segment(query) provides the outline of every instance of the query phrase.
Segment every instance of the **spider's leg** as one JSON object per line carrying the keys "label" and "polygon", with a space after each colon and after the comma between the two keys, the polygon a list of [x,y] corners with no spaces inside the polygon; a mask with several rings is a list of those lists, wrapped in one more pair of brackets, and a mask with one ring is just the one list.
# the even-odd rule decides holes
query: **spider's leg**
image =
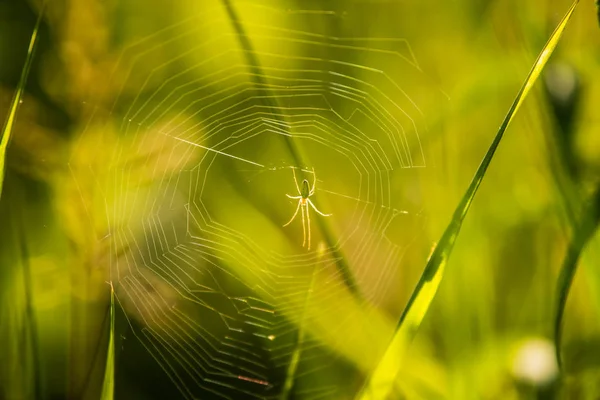
{"label": "spider's leg", "polygon": [[300,194],[302,193],[298,184],[298,183],[295,172],[295,168],[292,167],[293,174],[294,178],[294,182],[298,192]]}
{"label": "spider's leg", "polygon": [[311,189],[309,195],[313,195],[315,191],[316,187],[316,174],[313,166],[312,170],[313,174],[313,184]]}
{"label": "spider's leg", "polygon": [[301,201],[298,201],[298,204],[294,213],[291,219],[285,224],[282,226],[284,227],[290,224],[295,218],[301,205]]}
{"label": "spider's leg", "polygon": [[300,196],[292,196],[288,194],[286,194],[287,197],[291,199],[300,199],[302,198],[301,194]]}
{"label": "spider's leg", "polygon": [[308,208],[304,206],[301,205],[302,218],[303,234],[303,244],[302,246],[304,247],[306,243],[306,233],[305,216],[305,207],[306,209],[306,213],[308,210]]}
{"label": "spider's leg", "polygon": [[311,232],[310,221],[309,210],[308,205],[305,206],[306,210],[307,225],[308,235],[308,243],[307,250],[310,250],[311,240]]}
{"label": "spider's leg", "polygon": [[307,201],[315,211],[319,214],[323,216],[330,216],[333,214],[326,214],[318,210],[315,205],[314,205],[310,199],[307,199]]}

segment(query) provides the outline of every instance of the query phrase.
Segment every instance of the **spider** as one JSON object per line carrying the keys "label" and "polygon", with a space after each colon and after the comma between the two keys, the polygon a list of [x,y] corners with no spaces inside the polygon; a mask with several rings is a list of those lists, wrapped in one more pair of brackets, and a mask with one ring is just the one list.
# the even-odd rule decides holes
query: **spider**
{"label": "spider", "polygon": [[[285,195],[291,199],[297,199],[298,203],[295,211],[291,219],[283,227],[287,226],[294,220],[300,209],[302,213],[303,237],[303,248],[308,243],[307,249],[310,249],[311,239],[310,220],[308,204],[319,214],[326,217],[333,214],[326,214],[318,210],[309,198],[314,194],[316,186],[316,175],[313,168],[312,172],[313,174],[313,183],[311,187],[307,179],[302,180],[302,188],[299,187],[295,172],[295,168],[292,168],[294,176],[294,180],[299,196],[292,196],[288,194]],[[308,242],[307,239],[307,229],[308,231]]]}

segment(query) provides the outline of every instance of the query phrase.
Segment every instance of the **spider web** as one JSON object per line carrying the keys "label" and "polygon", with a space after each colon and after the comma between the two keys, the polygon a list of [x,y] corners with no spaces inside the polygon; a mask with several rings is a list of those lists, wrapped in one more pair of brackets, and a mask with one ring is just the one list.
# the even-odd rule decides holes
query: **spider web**
{"label": "spider web", "polygon": [[[113,77],[120,90],[110,110],[96,109],[73,152],[82,153],[86,145],[97,151],[84,162],[94,173],[99,213],[105,218],[105,228],[98,240],[106,247],[109,276],[135,337],[156,362],[182,398],[340,398],[354,393],[389,341],[396,321],[381,310],[398,289],[403,257],[420,232],[422,205],[417,184],[427,163],[424,116],[414,99],[427,82],[406,40],[339,36],[331,28],[344,19],[339,12],[312,10],[284,10],[251,3],[235,4],[244,31],[237,31],[224,6],[204,7],[186,20],[149,33],[124,49]],[[284,195],[298,195],[291,168],[295,168],[299,179],[317,180],[312,200],[321,212],[334,214],[326,218],[311,212],[312,248],[302,248],[302,225],[300,217],[283,229],[298,204]]]}

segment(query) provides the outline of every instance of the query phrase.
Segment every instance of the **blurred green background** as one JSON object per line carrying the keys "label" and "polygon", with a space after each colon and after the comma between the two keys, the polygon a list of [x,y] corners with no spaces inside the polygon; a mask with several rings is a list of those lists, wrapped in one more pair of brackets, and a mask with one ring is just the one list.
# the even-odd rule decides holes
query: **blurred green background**
{"label": "blurred green background", "polygon": [[[0,209],[0,399],[136,399],[246,398],[353,399],[381,358],[434,245],[438,241],[535,58],[571,3],[567,1],[327,1],[61,0],[45,4],[35,56],[10,143]],[[565,311],[562,372],[558,376],[552,340],[558,272],[586,198],[597,187],[600,164],[599,113],[600,30],[593,1],[581,1],[543,75],[507,131],[466,218],[438,292],[408,353],[389,398],[420,399],[600,398],[600,283],[598,238],[594,237],[585,246]],[[5,120],[24,65],[41,2],[0,0],[0,116]],[[299,179],[317,180],[311,200],[328,218],[310,210],[311,249],[304,247],[301,215],[284,228],[297,206],[293,167]],[[110,370],[109,339],[114,336],[114,373]],[[110,324],[111,287],[114,291],[115,325]],[[102,390],[108,376],[115,390]]]}

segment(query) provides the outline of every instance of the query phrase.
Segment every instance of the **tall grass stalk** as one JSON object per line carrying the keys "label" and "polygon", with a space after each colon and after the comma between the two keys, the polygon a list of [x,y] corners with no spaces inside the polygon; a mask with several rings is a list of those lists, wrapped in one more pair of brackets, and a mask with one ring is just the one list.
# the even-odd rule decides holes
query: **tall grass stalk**
{"label": "tall grass stalk", "polygon": [[[281,108],[275,95],[269,91],[268,86],[258,59],[255,54],[253,46],[249,38],[231,1],[229,0],[223,0],[223,4],[234,27],[245,55],[256,85],[256,89],[263,92],[262,101],[272,110],[274,118],[278,119],[283,129],[288,127],[284,115],[280,113]],[[328,223],[323,218],[315,218],[316,222],[323,235],[324,240],[327,246],[331,249],[333,258],[336,259],[336,265],[349,291],[359,300],[363,299],[353,274],[346,259],[339,249],[336,245],[336,241]],[[300,148],[296,144],[291,134],[282,136],[295,164],[301,168],[308,165],[303,160]],[[319,208],[318,204],[316,199],[310,200]]]}
{"label": "tall grass stalk", "polygon": [[40,24],[42,19],[44,8],[42,6],[32,33],[25,61],[18,84],[9,109],[7,118],[2,129],[0,137],[0,196],[1,198],[5,172],[6,153],[14,127],[19,107],[22,101],[22,97],[24,92],[35,52]]}
{"label": "tall grass stalk", "polygon": [[103,383],[102,387],[101,400],[113,400],[114,396],[115,376],[114,332],[115,328],[115,305],[114,288],[111,282],[110,287],[111,292],[110,305],[110,311],[109,309],[110,316],[109,343],[107,351]]}
{"label": "tall grass stalk", "polygon": [[586,244],[592,237],[596,230],[600,222],[600,185],[590,198],[580,217],[580,222],[574,226],[574,231],[566,253],[557,283],[557,296],[556,311],[554,325],[554,334],[556,355],[559,366],[563,365],[560,349],[562,344],[562,326],[566,304],[579,259]]}
{"label": "tall grass stalk", "polygon": [[461,228],[462,224],[501,140],[505,132],[554,51],[579,1],[575,0],[554,31],[538,56],[529,73],[499,128],[493,141],[485,155],[460,202],[455,210],[451,220],[441,238],[433,250],[429,258],[424,271],[403,312],[397,325],[396,332],[391,343],[359,396],[361,400],[387,398],[394,388],[397,375],[400,369],[407,346],[415,335],[436,293],[442,278],[445,267]]}
{"label": "tall grass stalk", "polygon": [[297,370],[300,359],[306,333],[306,329],[305,325],[310,301],[310,294],[313,292],[318,264],[314,268],[309,287],[306,294],[302,312],[296,335],[296,342],[288,367],[281,396],[281,400],[286,400],[290,397],[294,384]]}

